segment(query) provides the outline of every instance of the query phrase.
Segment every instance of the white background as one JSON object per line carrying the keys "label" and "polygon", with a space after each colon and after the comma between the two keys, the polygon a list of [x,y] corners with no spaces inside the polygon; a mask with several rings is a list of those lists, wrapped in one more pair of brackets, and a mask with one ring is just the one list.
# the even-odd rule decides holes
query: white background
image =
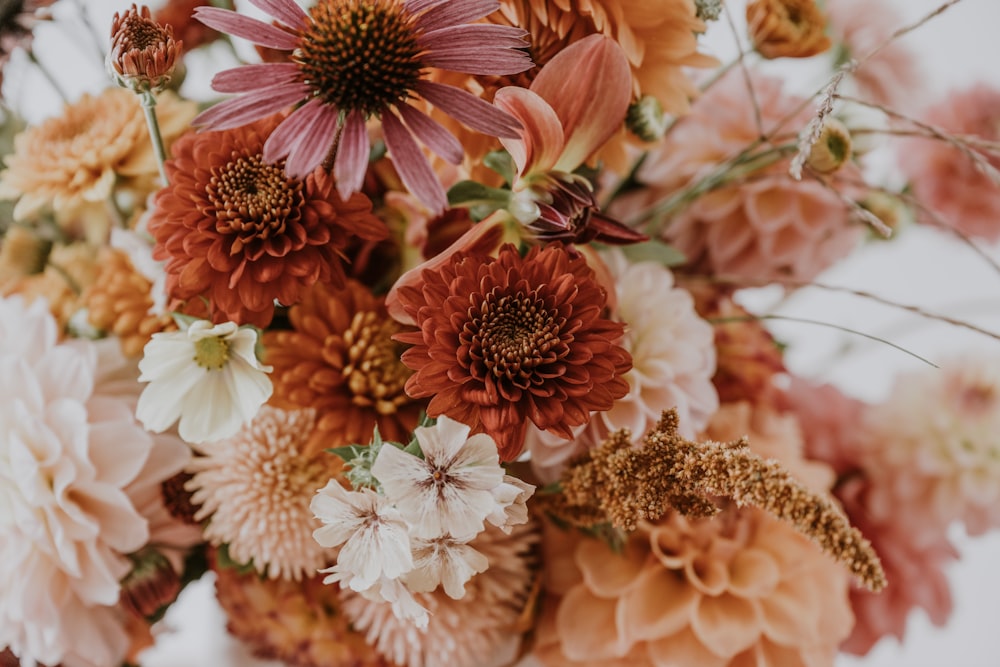
{"label": "white background", "polygon": [[[821,278],[825,282],[866,290],[897,301],[956,316],[1000,332],[1000,276],[969,250],[932,231],[910,229],[893,242],[867,248]],[[912,615],[904,644],[884,640],[864,659],[840,657],[836,667],[1000,667],[1000,534],[969,540],[958,530],[954,536],[963,558],[950,572],[956,611],[945,629],[933,628],[921,611]],[[989,80],[1000,85],[1000,0],[965,0],[906,39],[915,51],[935,97],[978,80]],[[779,321],[773,328],[781,339],[792,344],[788,361],[797,371],[830,380],[858,397],[876,400],[887,394],[894,372],[919,368],[921,363],[891,348],[825,328]],[[973,347],[991,355],[1000,355],[1000,341],[850,297],[808,289],[781,305],[780,312],[821,320],[881,336],[936,362],[961,349]],[[161,634],[159,645],[145,655],[144,667],[250,667],[257,664],[225,632],[223,619],[214,601],[208,579],[189,588],[165,619],[177,632]],[[70,97],[102,88],[105,80],[97,58],[97,41],[77,18],[68,26],[44,26],[35,45],[39,58],[58,78]],[[37,119],[57,108],[50,87],[38,74],[18,67],[24,59],[18,57],[4,84],[5,98],[26,115]],[[112,12],[125,10],[129,3],[110,0],[81,0],[103,41]],[[732,53],[732,34],[722,21],[709,34],[708,49],[725,61]],[[910,22],[941,4],[934,0],[892,0]],[[786,72],[805,91],[820,88],[824,79],[794,65]],[[75,0],[64,0],[57,14],[75,16]],[[757,304],[764,308],[774,305],[770,294],[758,295]],[[998,248],[986,249],[993,257],[1000,259]],[[215,52],[221,60],[226,54],[222,49]]]}

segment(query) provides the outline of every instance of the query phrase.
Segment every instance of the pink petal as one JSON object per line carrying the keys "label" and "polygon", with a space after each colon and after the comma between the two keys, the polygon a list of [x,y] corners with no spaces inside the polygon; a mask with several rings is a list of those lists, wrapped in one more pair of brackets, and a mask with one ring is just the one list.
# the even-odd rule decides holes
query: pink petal
{"label": "pink petal", "polygon": [[345,201],[353,193],[361,189],[367,170],[370,152],[370,144],[363,113],[354,109],[346,117],[334,165],[334,171],[338,192]]}
{"label": "pink petal", "polygon": [[301,7],[292,0],[249,0],[251,4],[257,7],[291,28],[296,29],[300,27],[307,19],[307,15]]}
{"label": "pink petal", "polygon": [[309,93],[305,86],[293,86],[283,85],[264,89],[222,102],[204,111],[192,120],[192,124],[214,130],[230,129],[241,126],[283,110],[302,99]]}
{"label": "pink petal", "polygon": [[614,40],[599,34],[594,34],[575,43],[560,52],[544,67],[531,85],[531,90],[537,93],[552,106],[562,123],[566,139],[565,150],[555,169],[571,172],[607,141],[621,126],[631,99],[632,81],[629,63],[623,51]]}
{"label": "pink petal", "polygon": [[233,11],[212,7],[201,6],[194,9],[194,17],[204,24],[221,32],[246,39],[257,45],[279,50],[294,50],[298,44],[298,37],[271,25],[250,17],[239,14]]}
{"label": "pink petal", "polygon": [[337,123],[341,119],[335,108],[315,100],[311,100],[306,106],[315,101],[317,105],[315,111],[311,111],[308,118],[310,125],[302,131],[302,141],[297,142],[288,155],[288,160],[285,164],[285,173],[294,178],[305,178],[317,167],[323,163],[332,148],[337,135]]}
{"label": "pink petal", "polygon": [[307,136],[309,129],[313,124],[321,111],[319,99],[313,99],[292,112],[289,116],[282,121],[266,140],[263,149],[263,157],[266,162],[273,163],[288,157]]}
{"label": "pink petal", "polygon": [[296,83],[299,72],[298,66],[293,63],[262,63],[241,66],[217,73],[213,78],[211,83],[213,90],[222,93],[237,93],[252,92],[260,89],[279,85]]}
{"label": "pink petal", "polygon": [[417,17],[416,22],[419,28],[427,32],[454,25],[468,23],[484,17],[500,8],[500,2],[496,0],[468,0],[463,2],[443,2],[432,7]]}
{"label": "pink petal", "polygon": [[496,50],[482,47],[476,52],[472,52],[466,47],[435,49],[422,58],[425,64],[446,70],[471,74],[494,75],[503,75],[519,73],[531,69],[534,65],[525,53],[508,49]]}
{"label": "pink petal", "polygon": [[387,110],[381,116],[385,142],[393,163],[403,183],[409,191],[430,209],[433,215],[440,215],[447,207],[447,199],[443,188],[426,157],[410,133],[396,116]]}
{"label": "pink petal", "polygon": [[551,170],[563,151],[564,146],[563,127],[555,112],[547,102],[531,90],[512,86],[502,88],[495,93],[494,104],[519,120],[523,127],[520,139],[499,138],[501,142],[511,155],[518,169],[518,174],[522,176],[526,173]]}
{"label": "pink petal", "polygon": [[508,26],[476,24],[452,26],[421,35],[417,42],[429,52],[423,60],[431,65],[460,72],[488,74],[512,74],[526,71],[534,66],[526,52],[519,50],[528,46],[524,38],[527,33],[521,29]]}
{"label": "pink petal", "polygon": [[421,79],[416,86],[416,92],[447,114],[471,128],[492,136],[518,138],[522,126],[516,118],[468,92],[455,87]]}
{"label": "pink petal", "polygon": [[413,16],[431,7],[445,2],[449,2],[451,0],[404,0],[404,9]]}
{"label": "pink petal", "polygon": [[445,128],[437,122],[422,112],[406,104],[399,104],[397,108],[403,120],[417,138],[435,153],[454,164],[458,164],[463,160],[464,151],[459,141]]}

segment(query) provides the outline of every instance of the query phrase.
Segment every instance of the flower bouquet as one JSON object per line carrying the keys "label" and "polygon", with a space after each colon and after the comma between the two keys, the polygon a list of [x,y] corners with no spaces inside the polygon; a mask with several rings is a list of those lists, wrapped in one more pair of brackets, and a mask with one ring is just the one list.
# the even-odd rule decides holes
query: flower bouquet
{"label": "flower bouquet", "polygon": [[[255,655],[298,666],[819,667],[903,633],[913,609],[944,625],[952,608],[945,568],[959,556],[951,540],[957,526],[976,536],[1000,526],[1000,354],[954,355],[936,364],[897,342],[828,317],[794,317],[781,308],[811,290],[844,293],[985,337],[1000,337],[974,322],[823,280],[851,255],[882,252],[921,227],[1000,272],[989,246],[1000,237],[1000,91],[982,84],[913,113],[920,77],[903,39],[959,2],[907,23],[888,4],[840,0],[505,0],[168,0],[153,6],[109,6],[107,15],[80,0],[0,2],[4,90],[0,232],[0,647],[5,665],[131,666],[171,630],[164,617],[190,582],[211,581],[229,629]],[[830,329],[910,362],[885,398],[857,397],[803,369],[779,325]],[[73,95],[47,61],[44,28],[69,26],[106,71],[104,84]],[[18,111],[30,77],[64,99],[36,119]],[[810,66],[815,81],[795,91],[783,66]],[[738,54],[724,61],[706,35],[715,32]]]}

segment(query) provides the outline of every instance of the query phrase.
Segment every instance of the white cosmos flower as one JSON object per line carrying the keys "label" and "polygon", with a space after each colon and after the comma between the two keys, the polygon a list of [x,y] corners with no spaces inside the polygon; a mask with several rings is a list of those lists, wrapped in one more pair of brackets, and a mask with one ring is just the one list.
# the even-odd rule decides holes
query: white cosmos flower
{"label": "white cosmos flower", "polygon": [[414,433],[424,455],[422,459],[390,445],[383,446],[372,467],[372,473],[382,486],[386,497],[399,508],[403,518],[411,525],[411,536],[430,540],[447,534],[460,541],[469,541],[484,529],[484,520],[496,510],[499,504],[492,491],[504,481],[504,472],[500,464],[495,442],[489,435],[479,434],[469,437],[470,427],[442,415],[434,426],[417,428]]}
{"label": "white cosmos flower", "polygon": [[415,558],[414,569],[404,576],[403,581],[411,592],[432,592],[442,583],[446,594],[453,599],[461,599],[465,594],[465,584],[475,575],[488,569],[489,561],[485,556],[466,543],[458,541],[448,536],[444,536],[431,540],[414,540],[413,551]]}
{"label": "white cosmos flower", "polygon": [[149,382],[139,399],[136,416],[149,431],[162,432],[179,420],[179,435],[189,443],[200,443],[220,440],[231,436],[254,417],[272,393],[272,384],[266,374],[272,368],[261,365],[255,355],[257,332],[250,328],[240,328],[233,321],[215,325],[205,320],[196,320],[184,331],[156,333],[144,349],[144,356],[139,366],[141,372],[140,381]]}
{"label": "white cosmos flower", "polygon": [[312,498],[311,509],[324,525],[314,531],[313,537],[322,546],[328,548],[341,547],[336,565],[323,571],[330,574],[323,583],[343,582],[353,590],[362,592],[370,588],[383,578],[393,580],[413,568],[407,525],[395,508],[391,507],[386,498],[366,488],[356,491],[347,491],[336,480],[332,480]]}
{"label": "white cosmos flower", "polygon": [[510,534],[513,526],[527,523],[529,517],[526,502],[533,494],[536,487],[510,475],[504,475],[503,482],[492,490],[493,495],[497,502],[493,512],[486,517],[487,521],[501,529],[505,534]]}

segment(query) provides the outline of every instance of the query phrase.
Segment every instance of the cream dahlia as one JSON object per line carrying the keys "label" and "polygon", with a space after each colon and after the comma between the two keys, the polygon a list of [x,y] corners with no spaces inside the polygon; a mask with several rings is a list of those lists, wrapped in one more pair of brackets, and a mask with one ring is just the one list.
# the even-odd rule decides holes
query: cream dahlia
{"label": "cream dahlia", "polygon": [[307,12],[292,0],[254,0],[255,4],[276,19],[278,27],[231,11],[199,6],[194,13],[206,25],[264,46],[293,52],[289,62],[253,64],[222,72],[212,81],[216,91],[243,95],[219,104],[195,118],[195,123],[215,129],[234,128],[301,103],[264,145],[264,159],[270,163],[287,157],[285,169],[290,176],[303,177],[331,158],[338,189],[344,199],[361,188],[371,151],[365,122],[374,117],[381,121],[383,139],[405,186],[436,213],[447,208],[445,193],[416,139],[454,164],[462,161],[462,146],[452,134],[410,103],[409,98],[420,97],[462,123],[486,134],[511,136],[518,124],[510,116],[464,90],[428,80],[430,68],[484,75],[516,74],[533,66],[522,49],[524,30],[473,22],[498,8],[497,0],[320,0]]}
{"label": "cream dahlia", "polygon": [[397,294],[405,313],[421,327],[419,332],[397,334],[396,339],[413,346],[403,353],[402,361],[417,372],[406,382],[407,393],[419,397],[432,396],[427,412],[433,416],[445,415],[490,435],[497,443],[501,460],[512,460],[522,451],[528,421],[570,439],[573,427],[588,423],[592,411],[606,410],[629,391],[623,376],[632,365],[629,355],[618,343],[624,327],[601,316],[607,298],[582,256],[572,255],[560,244],[532,248],[523,259],[512,244],[502,247],[497,258],[455,254],[444,265],[421,272],[422,284],[403,286]]}
{"label": "cream dahlia", "polygon": [[191,502],[201,506],[194,519],[208,521],[204,529],[205,539],[215,546],[226,544],[229,556],[237,563],[251,563],[262,576],[300,580],[325,566],[329,558],[311,536],[317,526],[309,506],[315,491],[340,470],[335,457],[307,457],[302,453],[315,425],[315,414],[310,411],[289,412],[264,405],[254,419],[233,436],[214,443],[206,454],[195,459],[187,469],[194,475],[185,487],[193,493]]}
{"label": "cream dahlia", "polygon": [[154,449],[154,440],[136,422],[132,408],[138,388],[133,370],[130,381],[131,395],[122,396],[124,377],[104,374],[124,368],[114,342],[57,341],[57,324],[40,299],[27,308],[19,297],[0,299],[0,430],[0,556],[5,564],[0,575],[0,647],[7,647],[22,658],[49,664],[101,667],[122,662],[129,645],[124,613],[117,608],[121,588],[119,582],[132,569],[127,555],[145,546],[150,536],[149,524],[135,506],[128,490],[132,485],[139,496],[145,483],[160,481],[159,472],[145,466]]}
{"label": "cream dahlia", "polygon": [[231,321],[263,327],[271,323],[276,301],[287,306],[298,302],[306,288],[317,282],[344,285],[343,252],[351,241],[357,238],[373,241],[385,238],[387,231],[383,223],[371,214],[371,201],[358,192],[341,199],[331,178],[321,170],[296,177],[286,176],[280,164],[268,164],[263,157],[264,146],[282,118],[271,117],[237,129],[190,134],[174,144],[173,157],[165,163],[170,185],[158,192],[146,227],[155,240],[154,257],[166,262],[166,290],[172,299],[186,301],[202,296],[209,298],[215,322]]}

